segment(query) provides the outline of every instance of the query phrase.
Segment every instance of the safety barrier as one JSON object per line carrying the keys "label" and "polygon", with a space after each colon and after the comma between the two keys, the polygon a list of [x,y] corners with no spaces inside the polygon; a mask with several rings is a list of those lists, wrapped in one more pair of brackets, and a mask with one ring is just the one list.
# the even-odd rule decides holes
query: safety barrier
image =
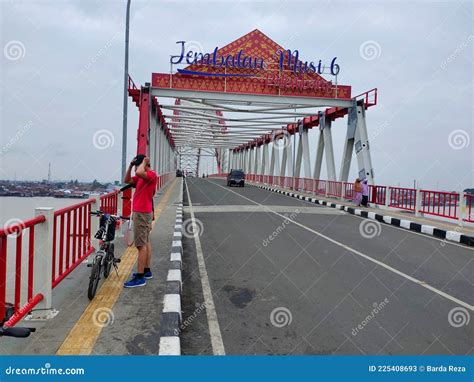
{"label": "safety barrier", "polygon": [[[52,255],[52,288],[54,288],[84,260],[94,249],[91,242],[91,216],[92,206],[96,201],[92,198],[81,203],[58,210],[54,212]],[[100,210],[109,213],[117,213],[116,205],[113,211],[111,207],[110,194],[100,196]],[[113,196],[117,196],[119,192],[114,192]]]}
{"label": "safety barrier", "polygon": [[113,214],[117,214],[118,208],[119,190],[115,190],[111,192],[100,196],[101,205],[100,206],[100,210],[104,212],[105,213]]}
{"label": "safety barrier", "polygon": [[399,209],[407,210],[411,211],[415,211],[416,207],[416,189],[412,188],[391,187],[390,191],[389,207],[393,207]]}
{"label": "safety barrier", "polygon": [[387,186],[373,185],[369,185],[369,203],[371,203],[379,205],[386,205],[387,199],[386,200],[387,190]]}
{"label": "safety barrier", "polygon": [[455,193],[434,191],[426,190],[421,190],[421,210],[424,214],[428,214],[450,218],[457,218],[457,211],[459,203],[459,194]]}
{"label": "safety barrier", "polygon": [[[462,220],[470,223],[474,223],[474,195],[461,193],[426,190],[418,190],[414,188],[393,187],[382,185],[369,185],[368,201],[372,204],[429,215],[437,216],[443,218]],[[353,187],[353,183],[316,179],[250,174],[246,174],[246,180],[264,184],[302,191],[319,195],[349,200],[353,200],[355,196]],[[227,173],[211,174],[209,177],[226,177]]]}
{"label": "safety barrier", "polygon": [[[15,265],[14,269],[15,275],[13,289],[13,310],[16,314],[21,308],[22,292],[22,285],[26,285],[26,304],[29,304],[30,309],[37,305],[43,298],[41,294],[34,291],[33,282],[34,284],[34,269],[35,249],[37,235],[35,235],[35,230],[37,226],[45,222],[45,216],[39,215],[34,218],[8,226],[0,230],[0,319],[4,318],[6,314],[7,278],[7,270],[8,240],[15,240]],[[22,265],[27,262],[27,268],[26,283],[22,283],[22,278],[24,274]],[[24,238],[28,238],[28,243],[27,251],[23,251]]]}
{"label": "safety barrier", "polygon": [[474,202],[474,195],[472,194],[465,194],[464,197],[465,202],[464,206],[467,210],[466,217],[464,220],[468,222],[474,222],[474,210],[473,206]]}
{"label": "safety barrier", "polygon": [[159,190],[163,187],[171,180],[175,177],[175,174],[171,172],[169,172],[167,173],[159,174],[158,177],[158,181],[157,190]]}
{"label": "safety barrier", "polygon": [[[51,208],[37,208],[35,218],[9,225],[0,230],[0,321],[7,315],[7,299],[12,299],[11,307],[13,314],[4,325],[9,326],[14,326],[29,313],[36,308],[46,312],[52,309],[52,303],[51,299],[52,291],[62,281],[86,258],[94,251],[92,236],[98,225],[97,220],[92,220],[90,212],[99,209],[107,213],[125,216],[130,216],[132,189],[130,188],[121,193],[117,190],[103,195],[98,195],[76,204],[55,211]],[[172,172],[158,175],[158,190],[165,186],[174,177]],[[9,248],[9,241],[13,250],[14,256],[8,256]],[[11,280],[7,280],[7,271],[14,276]],[[119,203],[120,193],[122,197],[122,204]]]}

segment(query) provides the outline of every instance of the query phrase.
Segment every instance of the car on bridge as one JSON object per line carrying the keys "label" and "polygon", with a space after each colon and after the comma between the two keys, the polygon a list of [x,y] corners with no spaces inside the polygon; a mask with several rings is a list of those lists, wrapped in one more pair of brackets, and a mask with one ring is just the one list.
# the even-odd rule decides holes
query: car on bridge
{"label": "car on bridge", "polygon": [[237,185],[241,187],[244,187],[245,183],[245,175],[243,171],[244,170],[236,169],[232,169],[228,175],[227,176],[227,186]]}

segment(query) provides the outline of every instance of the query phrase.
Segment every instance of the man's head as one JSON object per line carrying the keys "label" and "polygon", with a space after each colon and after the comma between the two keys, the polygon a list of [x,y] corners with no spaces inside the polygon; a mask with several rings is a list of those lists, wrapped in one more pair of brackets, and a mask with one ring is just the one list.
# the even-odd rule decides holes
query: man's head
{"label": "man's head", "polygon": [[[143,154],[138,154],[134,159],[132,162],[133,165],[137,167],[140,166],[147,156]],[[146,167],[149,167],[149,163],[147,160],[146,165]]]}

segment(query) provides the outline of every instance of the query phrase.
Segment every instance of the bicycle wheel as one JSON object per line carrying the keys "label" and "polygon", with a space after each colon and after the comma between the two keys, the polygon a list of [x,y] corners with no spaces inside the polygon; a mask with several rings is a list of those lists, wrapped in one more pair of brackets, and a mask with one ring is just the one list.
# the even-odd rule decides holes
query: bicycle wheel
{"label": "bicycle wheel", "polygon": [[88,296],[89,300],[92,300],[95,296],[100,278],[100,274],[101,268],[102,257],[101,255],[97,255],[94,260],[94,262],[92,266],[88,289]]}
{"label": "bicycle wheel", "polygon": [[127,246],[132,246],[134,242],[133,223],[132,217],[131,215],[130,220],[128,220],[125,232],[125,238]]}
{"label": "bicycle wheel", "polygon": [[104,273],[104,278],[106,278],[109,276],[111,268],[113,264],[114,256],[114,244],[112,243],[110,243],[108,247],[107,254],[105,258],[103,275]]}

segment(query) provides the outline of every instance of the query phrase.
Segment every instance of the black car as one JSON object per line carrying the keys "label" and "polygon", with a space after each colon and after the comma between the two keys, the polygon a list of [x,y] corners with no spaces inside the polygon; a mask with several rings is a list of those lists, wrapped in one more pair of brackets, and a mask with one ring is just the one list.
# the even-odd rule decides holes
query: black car
{"label": "black car", "polygon": [[183,172],[182,171],[178,169],[177,171],[176,169],[176,177],[182,177],[183,176]]}
{"label": "black car", "polygon": [[244,187],[245,183],[245,175],[243,171],[241,170],[231,170],[229,174],[227,176],[227,186],[237,185],[241,187]]}

